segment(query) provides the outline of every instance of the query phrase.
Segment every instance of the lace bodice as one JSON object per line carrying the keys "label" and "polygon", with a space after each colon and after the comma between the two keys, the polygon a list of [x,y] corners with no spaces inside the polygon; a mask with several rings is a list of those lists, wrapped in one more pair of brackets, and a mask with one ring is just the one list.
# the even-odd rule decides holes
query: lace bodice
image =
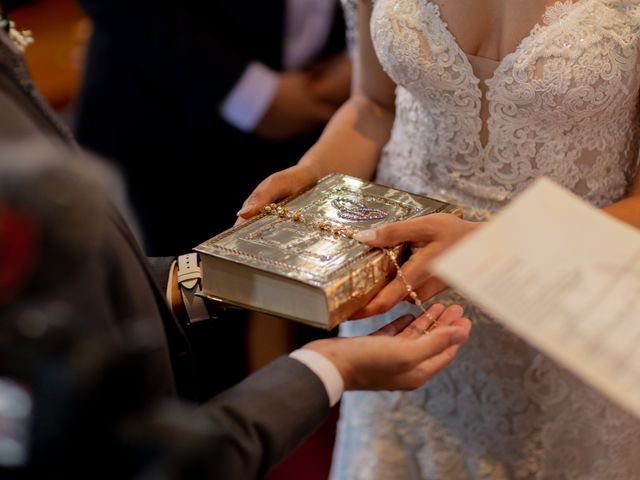
{"label": "lace bodice", "polygon": [[[620,200],[628,191],[636,171],[640,143],[639,96],[640,0],[584,0],[555,2],[515,50],[483,72],[488,62],[465,54],[443,20],[437,5],[430,0],[376,0],[371,20],[371,32],[376,53],[385,71],[396,83],[396,120],[378,166],[377,182],[448,200],[463,207],[468,218],[484,219],[501,208],[539,176],[548,176],[598,207]],[[537,478],[544,479],[640,478],[640,424],[469,304],[464,307],[475,324],[470,341],[449,368],[418,391],[410,393],[354,393],[345,395],[333,471],[333,479],[469,479]],[[401,306],[389,315],[342,325],[342,335],[364,334],[400,314]],[[464,300],[449,291],[439,300],[466,304]],[[343,1],[352,26],[354,0]]]}
{"label": "lace bodice", "polygon": [[[397,84],[397,117],[391,138],[379,165],[379,181],[445,198],[481,212],[497,210],[541,175],[548,176],[599,207],[608,204],[625,195],[636,166],[638,150],[638,32],[640,28],[640,8],[637,1],[584,0],[559,2],[548,8],[543,19],[520,43],[515,51],[498,62],[493,76],[487,80],[486,98],[470,61],[448,29],[435,3],[424,0],[377,0],[371,22],[372,35],[377,54],[385,70]],[[485,127],[479,115],[484,101],[487,105],[488,119]],[[486,144],[481,141],[483,126],[489,132]]]}

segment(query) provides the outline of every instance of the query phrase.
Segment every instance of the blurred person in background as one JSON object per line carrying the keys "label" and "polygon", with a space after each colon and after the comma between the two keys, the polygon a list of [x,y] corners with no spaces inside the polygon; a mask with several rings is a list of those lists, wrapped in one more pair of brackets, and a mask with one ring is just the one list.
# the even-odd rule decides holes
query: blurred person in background
{"label": "blurred person in background", "polygon": [[[219,1],[214,2],[153,0],[79,0],[93,22],[93,31],[88,50],[88,60],[75,121],[75,132],[81,145],[116,161],[125,174],[132,203],[140,221],[147,253],[154,256],[186,251],[234,224],[237,208],[259,180],[274,172],[294,164],[316,139],[329,118],[349,95],[351,68],[345,50],[345,27],[337,0],[279,0],[239,2]],[[212,394],[245,375],[245,311],[230,311],[215,325],[202,322],[186,327],[197,354],[205,364],[226,360],[228,376],[209,386]],[[310,327],[288,325],[300,334],[309,337]],[[223,330],[224,345],[214,341]]]}
{"label": "blurred person in background", "polygon": [[[345,53],[344,26],[336,0],[308,0],[235,2],[79,0],[94,24],[87,54],[88,59],[75,122],[76,135],[80,144],[117,162],[125,173],[133,202],[143,224],[146,252],[155,256],[188,249],[234,224],[237,210],[235,199],[242,199],[251,191],[253,182],[278,169],[292,165],[317,136],[326,121],[348,95],[350,84],[350,63]],[[174,219],[181,226],[173,233],[166,232],[167,219]],[[169,191],[183,200],[178,205],[169,200]],[[208,222],[202,220],[215,211]],[[224,188],[214,180],[224,181]]]}

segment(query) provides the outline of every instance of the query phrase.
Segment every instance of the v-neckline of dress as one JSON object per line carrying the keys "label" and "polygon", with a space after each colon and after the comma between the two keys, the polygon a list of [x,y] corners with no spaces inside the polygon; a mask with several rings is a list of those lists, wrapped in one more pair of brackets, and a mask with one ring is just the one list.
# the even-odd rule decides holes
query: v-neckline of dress
{"label": "v-neckline of dress", "polygon": [[473,70],[467,57],[472,56],[484,60],[490,61],[496,64],[495,72],[499,70],[513,57],[519,53],[537,36],[551,25],[545,22],[545,18],[552,9],[570,3],[567,14],[574,13],[578,6],[589,0],[557,0],[546,7],[539,21],[534,24],[526,35],[519,41],[514,50],[508,53],[498,60],[482,56],[469,54],[462,49],[456,37],[451,31],[448,24],[442,17],[439,4],[431,0],[426,0],[427,4],[431,4],[434,8],[437,20],[449,38],[455,49],[466,61],[466,64],[473,74]]}
{"label": "v-neckline of dress", "polygon": [[[449,39],[455,53],[461,58],[466,73],[475,85],[474,91],[479,100],[480,107],[476,113],[479,123],[476,139],[480,157],[484,157],[492,142],[491,128],[492,116],[490,112],[490,93],[497,73],[503,70],[515,58],[536,38],[555,22],[547,23],[545,20],[553,8],[567,5],[565,16],[575,13],[579,6],[590,0],[557,0],[545,8],[540,20],[533,25],[528,34],[519,41],[514,50],[506,54],[499,60],[481,56],[469,54],[463,50],[456,37],[449,28],[448,24],[441,15],[440,5],[431,0],[425,0],[425,5],[431,5],[435,13],[435,18],[441,29]],[[469,57],[474,57],[480,60],[493,63],[495,67],[491,75],[485,79],[481,79],[477,76]],[[483,101],[486,101],[486,107],[489,111],[486,121],[480,118]],[[479,86],[482,80],[486,86],[486,93],[483,93]],[[485,144],[482,140],[482,132],[486,129],[487,135]]]}

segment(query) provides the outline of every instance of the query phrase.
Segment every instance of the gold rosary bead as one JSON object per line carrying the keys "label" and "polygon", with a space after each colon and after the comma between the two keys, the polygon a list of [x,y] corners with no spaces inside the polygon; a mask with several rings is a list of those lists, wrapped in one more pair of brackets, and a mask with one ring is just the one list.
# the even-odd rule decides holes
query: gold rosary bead
{"label": "gold rosary bead", "polygon": [[332,233],[336,235],[339,235],[341,232],[341,228],[339,227],[334,226],[332,229]]}
{"label": "gold rosary bead", "polygon": [[[392,250],[386,248],[382,248],[383,252],[385,253],[396,268],[397,275],[403,283],[409,295],[415,304],[428,318],[433,320],[433,316],[428,312],[422,303],[417,294],[407,280],[402,271]],[[438,325],[437,321],[433,321],[428,327],[424,329],[423,333],[426,334],[430,333]]]}
{"label": "gold rosary bead", "polygon": [[301,220],[301,213],[300,211],[296,211],[292,213],[292,220],[297,222]]}
{"label": "gold rosary bead", "polygon": [[271,214],[272,210],[271,206],[268,205],[263,208],[265,209],[263,209],[266,214]]}

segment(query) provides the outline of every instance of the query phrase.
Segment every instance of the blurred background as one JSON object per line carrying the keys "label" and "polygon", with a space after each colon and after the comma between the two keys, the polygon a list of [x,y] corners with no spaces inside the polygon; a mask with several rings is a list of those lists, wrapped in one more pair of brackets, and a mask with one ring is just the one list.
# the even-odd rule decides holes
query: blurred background
{"label": "blurred background", "polygon": [[18,29],[32,31],[36,42],[26,50],[25,57],[36,85],[48,101],[67,121],[71,122],[74,103],[80,84],[86,43],[91,33],[91,23],[73,0],[36,0],[22,3],[11,12]]}
{"label": "blurred background", "polygon": [[[14,1],[16,5],[11,14],[18,30],[31,30],[36,43],[27,48],[25,58],[35,83],[48,102],[69,125],[73,126],[73,115],[81,82],[85,57],[86,46],[91,34],[92,24],[74,0],[33,0],[29,1]],[[333,409],[327,422],[286,460],[267,476],[268,480],[283,480],[304,478],[310,480],[323,480],[328,478],[335,434],[335,428],[338,412],[338,406]],[[249,340],[252,357],[249,362],[252,371],[284,352],[288,348],[283,343],[283,325],[275,320],[266,319],[258,337],[263,340],[257,343]]]}

